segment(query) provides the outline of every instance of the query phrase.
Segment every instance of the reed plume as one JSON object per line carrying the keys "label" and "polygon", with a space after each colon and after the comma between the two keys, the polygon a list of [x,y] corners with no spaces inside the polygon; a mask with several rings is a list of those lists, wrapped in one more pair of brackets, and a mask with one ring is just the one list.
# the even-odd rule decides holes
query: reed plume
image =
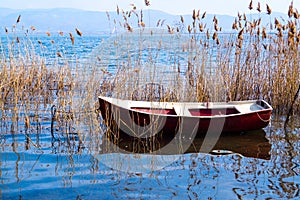
{"label": "reed plume", "polygon": [[148,0],[146,0],[144,1],[146,6],[150,6],[150,1]]}
{"label": "reed plume", "polygon": [[21,15],[19,15],[16,21],[16,23],[20,23],[21,19]]}
{"label": "reed plume", "polygon": [[261,10],[260,1],[259,3],[258,1],[257,10],[260,14]]}
{"label": "reed plume", "polygon": [[82,32],[77,28],[75,28],[75,30],[78,36],[79,34],[80,38],[82,36]]}
{"label": "reed plume", "polygon": [[250,11],[251,10],[253,9],[253,1],[251,0],[248,7]]}
{"label": "reed plume", "polygon": [[70,32],[69,34],[72,45],[74,45],[75,41],[75,39],[72,33]]}
{"label": "reed plume", "polygon": [[266,5],[267,9],[267,13],[269,16],[272,12],[272,11],[269,5],[267,3]]}

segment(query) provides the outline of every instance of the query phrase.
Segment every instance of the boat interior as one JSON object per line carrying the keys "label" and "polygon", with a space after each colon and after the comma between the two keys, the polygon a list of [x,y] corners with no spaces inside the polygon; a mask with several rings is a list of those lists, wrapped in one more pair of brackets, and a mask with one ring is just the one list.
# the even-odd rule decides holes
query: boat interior
{"label": "boat interior", "polygon": [[162,115],[187,116],[219,116],[223,115],[224,116],[245,113],[253,112],[269,108],[264,102],[260,101],[248,101],[246,102],[239,102],[217,103],[208,103],[210,104],[204,103],[171,103],[157,104],[157,102],[153,103],[147,102],[148,106],[143,102],[139,107],[138,101],[135,106],[130,106],[130,109],[140,112],[145,113],[157,114]]}

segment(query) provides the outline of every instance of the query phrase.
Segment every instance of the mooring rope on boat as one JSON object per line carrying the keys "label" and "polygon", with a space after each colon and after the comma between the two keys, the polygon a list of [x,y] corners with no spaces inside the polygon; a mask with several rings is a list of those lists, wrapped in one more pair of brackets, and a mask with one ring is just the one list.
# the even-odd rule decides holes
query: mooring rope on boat
{"label": "mooring rope on boat", "polygon": [[270,118],[266,120],[261,118],[261,117],[257,111],[256,113],[257,115],[261,121],[266,122],[270,122],[271,118],[270,116]]}

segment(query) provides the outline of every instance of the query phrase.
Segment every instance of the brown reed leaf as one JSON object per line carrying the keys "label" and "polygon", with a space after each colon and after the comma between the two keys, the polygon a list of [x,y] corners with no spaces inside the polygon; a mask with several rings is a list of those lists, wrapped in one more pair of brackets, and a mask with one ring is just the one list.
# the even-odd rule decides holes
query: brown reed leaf
{"label": "brown reed leaf", "polygon": [[242,16],[238,11],[237,17],[238,15],[238,21],[241,21],[242,20]]}
{"label": "brown reed leaf", "polygon": [[238,34],[238,38],[239,40],[243,40],[243,36],[244,28],[240,30]]}
{"label": "brown reed leaf", "polygon": [[205,11],[202,16],[201,18],[204,19],[206,16],[206,11]]}
{"label": "brown reed leaf", "polygon": [[139,21],[139,26],[143,27],[144,29],[145,25],[145,24],[142,20],[140,23]]}
{"label": "brown reed leaf", "polygon": [[215,24],[218,24],[218,20],[214,14],[213,21]]}
{"label": "brown reed leaf", "polygon": [[25,116],[25,128],[26,130],[30,128],[30,120],[28,116]]}
{"label": "brown reed leaf", "polygon": [[200,10],[198,10],[197,13],[197,19],[199,19],[200,15]]}
{"label": "brown reed leaf", "polygon": [[60,36],[64,36],[64,34],[61,30],[59,33]]}
{"label": "brown reed leaf", "polygon": [[215,31],[219,31],[219,29],[218,24],[214,24],[214,27]]}
{"label": "brown reed leaf", "polygon": [[256,27],[256,20],[253,20],[253,23],[249,22],[250,26],[251,29],[255,29]]}
{"label": "brown reed leaf", "polygon": [[150,1],[148,0],[146,0],[144,1],[146,6],[150,6]]}
{"label": "brown reed leaf", "polygon": [[295,22],[289,22],[288,26],[289,24],[289,32],[293,35],[295,35],[297,31],[296,25]]}
{"label": "brown reed leaf", "polygon": [[262,34],[262,39],[266,39],[267,38],[266,29],[267,28],[263,27]]}
{"label": "brown reed leaf", "polygon": [[278,23],[279,25],[280,23],[276,17],[275,17],[274,21],[275,19],[275,24],[277,27]]}
{"label": "brown reed leaf", "polygon": [[117,15],[121,14],[120,13],[118,5],[117,6]]}
{"label": "brown reed leaf", "polygon": [[289,18],[291,18],[292,17],[294,12],[293,7],[293,3],[292,1],[289,7],[288,14]]}
{"label": "brown reed leaf", "polygon": [[283,33],[281,29],[279,29],[277,35],[277,37],[282,38],[283,37]]}
{"label": "brown reed leaf", "polygon": [[46,33],[49,38],[51,35],[51,33],[47,31]]}
{"label": "brown reed leaf", "polygon": [[251,0],[249,6],[248,5],[249,10],[252,10],[253,8],[253,1]]}
{"label": "brown reed leaf", "polygon": [[267,9],[267,13],[269,16],[272,12],[272,11],[269,5],[267,3],[266,5]]}
{"label": "brown reed leaf", "polygon": [[8,34],[8,30],[6,26],[5,29],[5,33]]}
{"label": "brown reed leaf", "polygon": [[238,23],[240,29],[241,27],[242,29],[242,24],[240,20]]}
{"label": "brown reed leaf", "polygon": [[206,35],[207,39],[211,38],[210,37],[209,30],[207,28]]}
{"label": "brown reed leaf", "polygon": [[289,36],[288,39],[288,45],[291,47],[295,46],[294,45],[294,41],[295,43],[294,38],[295,37]]}
{"label": "brown reed leaf", "polygon": [[156,26],[158,27],[161,21],[161,20],[160,18],[157,22]]}
{"label": "brown reed leaf", "polygon": [[261,23],[261,18],[259,18],[257,22],[257,26],[259,26]]}
{"label": "brown reed leaf", "polygon": [[136,10],[137,8],[135,4],[131,3],[130,6],[132,6],[132,10]]}
{"label": "brown reed leaf", "polygon": [[56,52],[56,53],[58,57],[62,57],[62,54],[60,52]]}
{"label": "brown reed leaf", "polygon": [[257,9],[258,12],[261,12],[261,9],[260,2],[258,2]]}
{"label": "brown reed leaf", "polygon": [[126,27],[129,32],[133,32],[133,28],[127,23],[126,22]]}
{"label": "brown reed leaf", "polygon": [[71,42],[72,42],[72,45],[74,45],[75,41],[75,39],[72,33],[70,32],[69,34]]}
{"label": "brown reed leaf", "polygon": [[40,40],[37,41],[41,46],[42,42],[41,40]]}
{"label": "brown reed leaf", "polygon": [[19,37],[16,37],[16,42],[19,43],[20,43],[20,41]]}
{"label": "brown reed leaf", "polygon": [[184,18],[181,14],[180,19],[181,17],[181,22],[184,23]]}
{"label": "brown reed leaf", "polygon": [[293,14],[295,19],[299,19],[299,14],[297,10],[295,10]]}
{"label": "brown reed leaf", "polygon": [[218,38],[218,36],[217,32],[214,32],[213,35],[212,39],[214,40]]}
{"label": "brown reed leaf", "polygon": [[196,10],[194,8],[192,17],[194,21],[195,21],[197,17],[196,14]]}
{"label": "brown reed leaf", "polygon": [[37,29],[33,26],[32,26],[29,28],[33,31],[35,31]]}
{"label": "brown reed leaf", "polygon": [[300,42],[300,31],[299,31],[296,38],[297,44],[299,44]]}
{"label": "brown reed leaf", "polygon": [[21,19],[21,15],[19,15],[17,19],[16,23],[19,23]]}
{"label": "brown reed leaf", "polygon": [[289,31],[288,34],[288,39],[294,39],[295,34],[291,31]]}
{"label": "brown reed leaf", "polygon": [[199,25],[199,31],[202,32],[204,31],[203,24],[201,22]]}
{"label": "brown reed leaf", "polygon": [[265,44],[263,44],[264,49],[266,50],[267,49],[267,45]]}
{"label": "brown reed leaf", "polygon": [[281,30],[282,26],[280,22],[279,22],[277,18],[275,18],[275,27],[279,32]]}
{"label": "brown reed leaf", "polygon": [[232,28],[233,30],[237,30],[238,28],[236,18],[233,24],[232,23]]}
{"label": "brown reed leaf", "polygon": [[81,37],[82,36],[82,32],[77,28],[75,28],[77,34]]}
{"label": "brown reed leaf", "polygon": [[110,15],[108,11],[106,11],[106,16],[107,14],[108,21],[110,21]]}
{"label": "brown reed leaf", "polygon": [[168,31],[171,35],[172,34],[174,33],[173,28],[172,28],[168,25],[167,24]]}
{"label": "brown reed leaf", "polygon": [[188,32],[191,33],[192,29],[190,25],[188,25]]}
{"label": "brown reed leaf", "polygon": [[243,41],[241,40],[240,39],[236,45],[237,47],[241,49],[242,47]]}

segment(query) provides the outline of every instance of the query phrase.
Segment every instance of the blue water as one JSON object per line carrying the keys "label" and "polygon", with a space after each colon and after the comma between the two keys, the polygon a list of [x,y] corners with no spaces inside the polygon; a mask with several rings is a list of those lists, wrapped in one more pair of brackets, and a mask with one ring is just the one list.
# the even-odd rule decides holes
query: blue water
{"label": "blue water", "polygon": [[[220,155],[213,155],[201,153],[192,153],[181,155],[147,155],[125,154],[107,154],[96,156],[92,149],[87,144],[79,146],[76,140],[68,143],[51,142],[51,137],[47,130],[43,130],[43,134],[32,134],[25,136],[24,134],[6,135],[1,135],[1,198],[6,199],[77,199],[151,199],[155,198],[162,199],[280,199],[290,199],[299,197],[299,146],[290,147],[284,140],[272,141],[271,159],[267,160],[242,156],[238,154]],[[140,167],[157,157],[163,160],[163,164],[170,160],[169,165],[158,167],[162,162],[155,162],[150,166]],[[27,144],[26,136],[30,138],[30,142]],[[294,155],[294,159],[288,155]]]}
{"label": "blue water", "polygon": [[[56,63],[60,64],[64,64],[66,62],[74,63],[80,60],[85,59],[90,56],[91,52],[103,42],[106,39],[110,36],[102,35],[90,35],[81,37],[74,35],[74,44],[72,44],[70,37],[68,33],[66,33],[62,36],[57,33],[54,33],[50,36],[41,33],[37,34],[33,34],[27,35],[18,33],[16,34],[0,35],[0,54],[2,59],[4,58],[9,59],[9,52],[13,52],[14,56],[19,54],[24,57],[28,54],[32,57],[40,57],[45,58],[46,63],[49,65]],[[58,51],[62,56],[61,58],[56,55]],[[20,42],[17,42],[17,37]]]}
{"label": "blue water", "polygon": [[[291,128],[284,132],[282,126],[282,121],[273,119],[271,125],[263,131],[261,135],[271,147],[262,150],[261,145],[262,138],[250,137],[240,140],[231,139],[222,141],[228,148],[235,147],[238,152],[224,155],[215,155],[204,153],[191,152],[182,155],[126,154],[115,152],[108,153],[103,151],[105,149],[103,132],[87,132],[82,143],[75,132],[64,130],[70,128],[55,124],[55,137],[52,136],[51,121],[50,113],[43,114],[37,122],[32,122],[30,130],[26,130],[23,123],[14,123],[8,120],[10,115],[9,109],[7,112],[1,112],[0,133],[0,199],[300,199],[300,157],[299,128]],[[54,63],[62,63],[68,61],[72,67],[78,61],[86,61],[93,62],[99,49],[104,50],[98,55],[110,62],[116,54],[106,55],[104,49],[116,48],[110,41],[108,36],[76,36],[74,45],[72,45],[68,36],[62,37],[58,35],[50,37],[41,35],[31,36],[29,42],[26,38],[26,45],[13,50],[25,55],[24,49],[33,46],[35,54],[46,58],[49,67]],[[1,40],[3,47],[16,40],[16,36],[10,36],[2,35]],[[258,154],[247,154],[252,151],[265,151],[270,156],[266,159],[258,156]],[[165,53],[158,56],[167,59],[169,63],[174,63],[173,56],[169,53]],[[7,57],[7,49],[1,48],[1,57]],[[58,58],[56,54],[57,51],[62,52],[63,58]],[[13,132],[12,126],[19,125]],[[42,47],[37,41],[42,40]],[[115,70],[112,64],[111,71]],[[131,59],[137,59],[134,55]],[[239,152],[240,148],[245,150]],[[50,42],[55,39],[55,43]]]}

